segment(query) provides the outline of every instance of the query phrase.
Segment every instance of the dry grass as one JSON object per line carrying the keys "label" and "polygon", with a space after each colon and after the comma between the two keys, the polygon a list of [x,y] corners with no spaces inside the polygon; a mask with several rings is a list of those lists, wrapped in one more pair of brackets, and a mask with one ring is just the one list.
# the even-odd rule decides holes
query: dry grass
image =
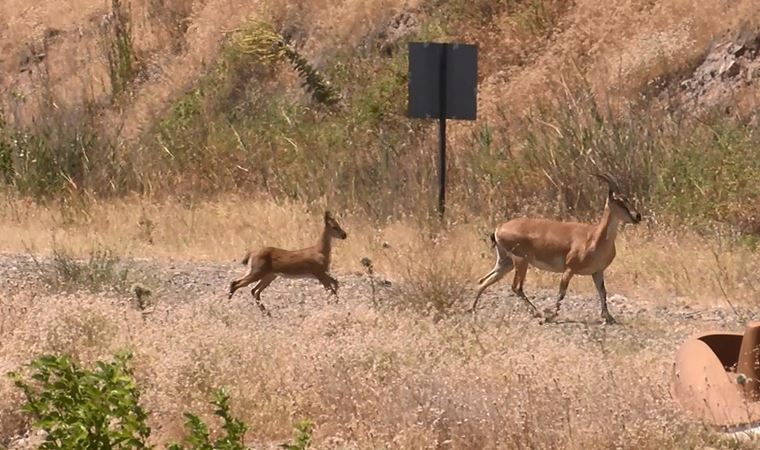
{"label": "dry grass", "polygon": [[[371,256],[380,277],[391,277],[412,310],[393,303],[377,308],[344,290],[339,304],[288,303],[273,320],[265,318],[245,300],[219,304],[219,298],[161,298],[148,316],[114,294],[58,294],[34,290],[8,292],[0,301],[3,318],[0,334],[0,373],[13,369],[44,352],[64,352],[88,363],[125,347],[134,349],[137,378],[143,388],[155,442],[165,442],[181,435],[183,411],[204,411],[212,389],[222,385],[231,387],[234,411],[252,426],[257,443],[285,441],[295,420],[306,415],[318,424],[315,435],[318,448],[494,448],[641,449],[694,448],[718,442],[712,434],[680,417],[667,394],[673,351],[683,337],[706,327],[706,323],[673,321],[669,316],[642,313],[622,326],[609,329],[595,325],[539,326],[516,302],[492,303],[475,318],[460,312],[470,302],[470,283],[493,264],[482,224],[453,224],[444,232],[432,225],[405,221],[376,225],[347,214],[337,215],[350,237],[334,247],[337,273],[360,271],[360,257]],[[304,205],[229,197],[196,204],[177,201],[157,203],[139,198],[93,203],[85,210],[63,210],[6,198],[0,219],[0,250],[48,253],[60,245],[84,257],[95,243],[125,256],[198,261],[213,260],[233,262],[246,248],[266,244],[294,247],[311,243],[319,226],[319,214],[309,213]],[[633,308],[675,307],[685,302],[700,310],[723,303],[723,290],[735,304],[750,305],[756,295],[758,255],[712,238],[697,239],[691,234],[674,235],[642,227],[625,231],[607,283],[610,294],[624,293]],[[0,379],[0,437],[20,431],[19,398],[7,379]],[[528,292],[556,285],[556,278],[531,269]],[[574,279],[570,291],[594,295],[591,281]],[[433,303],[433,315],[413,313],[420,301],[427,296]],[[455,305],[435,309],[435,295]]]}

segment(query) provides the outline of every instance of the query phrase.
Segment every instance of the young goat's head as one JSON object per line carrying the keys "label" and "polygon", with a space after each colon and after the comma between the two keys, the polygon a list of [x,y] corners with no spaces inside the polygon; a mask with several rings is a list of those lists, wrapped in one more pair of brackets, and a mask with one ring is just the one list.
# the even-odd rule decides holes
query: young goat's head
{"label": "young goat's head", "polygon": [[342,239],[346,239],[347,234],[333,217],[329,211],[325,211],[324,217],[325,227],[329,230],[331,237]]}
{"label": "young goat's head", "polygon": [[608,194],[608,203],[613,212],[617,217],[621,218],[623,222],[627,223],[638,224],[641,220],[641,214],[633,207],[631,202],[627,197],[620,193],[617,183],[608,175],[600,174],[592,174],[601,179],[607,183],[609,189]]}

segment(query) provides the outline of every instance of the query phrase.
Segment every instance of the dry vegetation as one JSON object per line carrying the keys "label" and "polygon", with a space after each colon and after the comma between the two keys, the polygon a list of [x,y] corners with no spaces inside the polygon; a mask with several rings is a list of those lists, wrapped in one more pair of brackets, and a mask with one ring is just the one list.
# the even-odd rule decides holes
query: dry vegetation
{"label": "dry vegetation", "polygon": [[[88,365],[123,348],[131,348],[155,444],[180,437],[183,411],[204,411],[211,392],[222,385],[231,389],[233,410],[252,426],[251,443],[264,448],[285,440],[298,417],[314,420],[318,448],[660,448],[753,447],[725,439],[680,415],[667,394],[673,351],[688,334],[715,328],[734,329],[756,314],[760,282],[760,191],[757,187],[756,81],[721,99],[720,108],[703,110],[678,104],[679,81],[699,64],[712,38],[728,29],[751,30],[757,1],[696,1],[410,0],[335,1],[165,0],[39,2],[0,2],[0,251],[0,371],[5,373],[45,352],[68,353]],[[606,276],[612,311],[623,325],[600,326],[591,279],[573,279],[565,323],[541,327],[505,289],[489,293],[478,316],[465,315],[476,279],[494,262],[487,236],[497,221],[523,213],[592,220],[600,214],[603,190],[585,174],[598,169],[611,171],[638,202],[646,221],[621,233],[617,258]],[[476,40],[480,46],[479,121],[451,124],[450,206],[445,224],[431,218],[435,143],[432,125],[404,118],[405,42],[415,39]],[[329,303],[317,284],[277,280],[264,296],[275,317],[267,319],[242,296],[225,303],[223,293],[246,250],[260,245],[299,248],[316,240],[320,212],[335,209],[350,238],[335,245],[334,266],[343,286],[339,304]],[[5,378],[0,379],[0,445],[22,446],[28,423],[19,411],[21,396]],[[525,290],[549,303],[558,277],[531,269]],[[288,45],[288,58],[263,58],[256,24],[264,24],[271,40]],[[328,84],[341,95],[337,104],[324,105],[314,93]],[[154,292],[150,297],[133,299],[134,282]],[[374,275],[367,277],[361,259],[371,259]]]}
{"label": "dry vegetation", "polygon": [[[90,205],[87,215],[10,200],[2,227],[3,247],[13,252],[33,251],[40,265],[62,273],[60,253],[83,257],[85,270],[120,286],[123,272],[92,261],[92,248],[112,249],[119,267],[131,267],[129,282],[140,282],[154,291],[147,314],[126,293],[84,278],[75,294],[62,294],[60,285],[46,286],[45,270],[35,265],[1,263],[7,273],[0,344],[5,372],[44,352],[65,352],[84,362],[106,358],[120,348],[134,349],[136,370],[155,443],[179,438],[183,411],[208,411],[204,406],[214,388],[227,385],[231,389],[233,410],[252,426],[255,444],[286,440],[296,419],[307,416],[317,423],[314,437],[319,448],[369,447],[426,448],[698,448],[702,445],[732,445],[678,414],[667,391],[674,349],[689,334],[716,327],[735,329],[755,313],[759,257],[745,247],[698,239],[690,232],[650,232],[644,227],[624,231],[618,258],[608,277],[612,311],[623,323],[612,328],[599,325],[592,282],[581,277],[574,281],[562,315],[570,322],[550,326],[539,325],[505,287],[484,298],[484,308],[474,317],[466,313],[473,291],[472,280],[491,265],[492,256],[479,224],[454,224],[445,232],[415,221],[395,221],[381,226],[347,215],[340,218],[350,237],[335,247],[335,265],[343,286],[340,303],[332,304],[317,283],[277,281],[264,296],[275,317],[267,320],[244,295],[226,302],[226,283],[243,270],[236,261],[248,246],[266,243],[294,247],[310,244],[319,228],[319,217],[298,205],[246,199],[213,200],[192,205],[150,202],[136,198]],[[17,394],[6,379],[0,385],[3,432],[8,438],[22,431]],[[532,270],[527,289],[544,306],[551,304],[557,278]],[[377,272],[377,299],[373,299],[359,260],[370,256]]]}

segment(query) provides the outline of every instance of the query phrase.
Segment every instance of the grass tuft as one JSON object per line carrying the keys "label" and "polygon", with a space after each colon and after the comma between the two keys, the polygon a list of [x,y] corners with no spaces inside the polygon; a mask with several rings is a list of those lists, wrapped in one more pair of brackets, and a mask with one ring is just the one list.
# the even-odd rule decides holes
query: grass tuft
{"label": "grass tuft", "polygon": [[[118,293],[127,293],[130,289],[130,267],[115,254],[112,250],[98,247],[91,250],[87,258],[79,260],[66,250],[60,247],[54,247],[49,265],[37,262],[38,268],[41,272],[46,284],[54,289],[70,291],[85,290],[92,292],[114,291]],[[141,288],[142,295],[135,293],[138,297],[147,297],[146,292]]]}

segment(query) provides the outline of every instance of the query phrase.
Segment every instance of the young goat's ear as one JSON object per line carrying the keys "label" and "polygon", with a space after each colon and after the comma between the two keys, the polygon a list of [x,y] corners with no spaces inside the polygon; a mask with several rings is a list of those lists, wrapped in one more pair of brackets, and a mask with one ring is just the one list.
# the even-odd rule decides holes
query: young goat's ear
{"label": "young goat's ear", "polygon": [[331,215],[330,211],[325,211],[324,216],[324,218],[325,222],[326,222],[332,219],[332,215]]}

